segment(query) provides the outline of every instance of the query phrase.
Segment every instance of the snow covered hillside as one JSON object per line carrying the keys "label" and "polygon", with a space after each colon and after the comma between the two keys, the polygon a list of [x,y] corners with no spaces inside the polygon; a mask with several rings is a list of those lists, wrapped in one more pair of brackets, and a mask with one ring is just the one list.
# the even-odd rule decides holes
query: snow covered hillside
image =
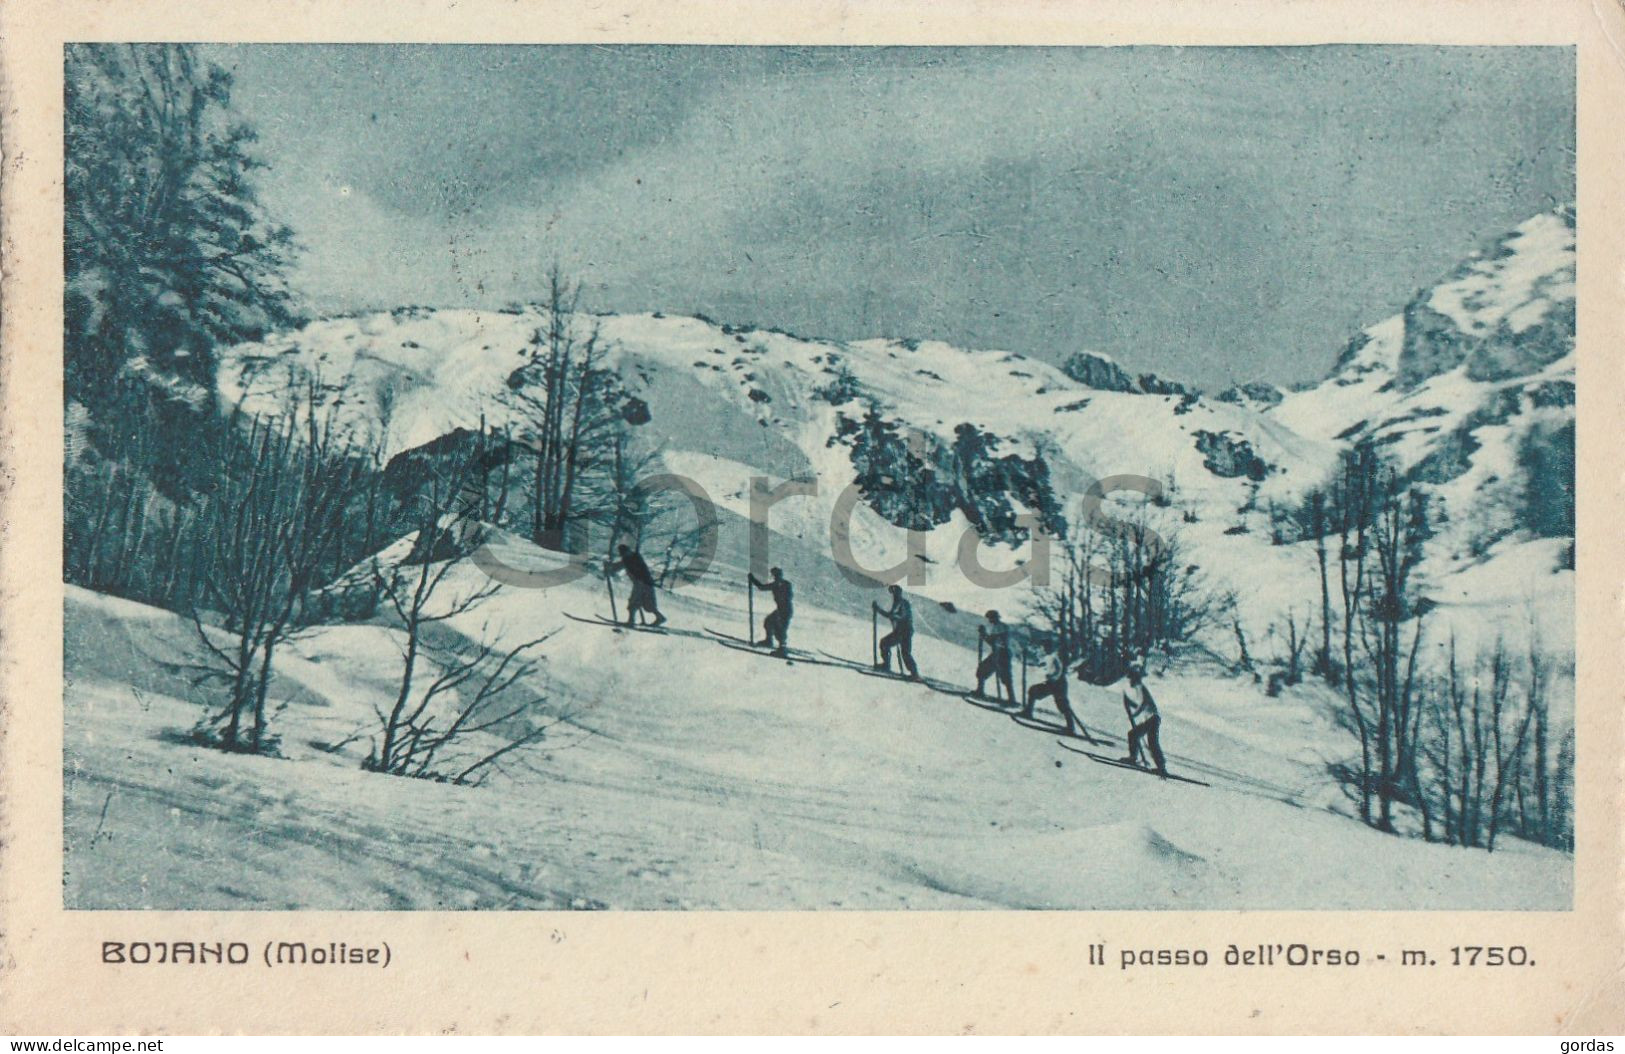
{"label": "snow covered hillside", "polygon": [[[819,493],[778,503],[771,513],[772,532],[790,544],[825,551],[838,498],[857,478],[866,416],[949,461],[958,428],[973,427],[992,457],[1042,462],[1029,492],[992,496],[1001,509],[949,507],[924,540],[927,563],[939,567],[916,592],[978,610],[998,601],[951,571],[955,552],[971,523],[966,514],[1039,512],[1035,500],[1073,517],[1088,484],[1113,475],[1135,475],[1178,488],[1183,503],[1215,511],[1206,533],[1222,532],[1218,510],[1234,510],[1254,495],[1285,501],[1322,478],[1334,465],[1337,443],[1301,438],[1241,406],[1183,395],[1093,390],[1046,363],[1003,352],[971,352],[934,342],[869,341],[842,346],[765,331],[738,332],[698,319],[640,315],[597,318],[628,390],[648,407],[650,420],[638,429],[647,443],[661,450],[665,468],[696,480],[719,508],[742,519],[749,514],[751,477],[816,480]],[[530,337],[545,322],[539,308],[509,312],[411,310],[319,322],[261,344],[236,348],[223,360],[221,391],[251,411],[273,413],[291,378],[318,376],[350,434],[362,445],[380,444],[386,458],[483,421],[523,435],[528,423],[522,394],[511,380],[530,353]],[[888,568],[908,555],[903,528],[867,492],[849,527],[853,551],[863,568]],[[1019,557],[1017,540],[983,532],[998,554],[984,558],[989,567],[1010,567]],[[937,475],[947,477],[958,467],[943,463]]]}
{"label": "snow covered hillside", "polygon": [[[862,568],[893,567],[909,553],[903,526],[921,503],[931,506],[924,543],[927,579],[910,592],[972,611],[995,605],[1020,614],[1028,602],[1017,590],[982,590],[955,569],[955,553],[972,523],[991,550],[982,563],[1004,569],[1025,557],[1022,533],[999,529],[1023,512],[1076,525],[1088,484],[1113,476],[1141,476],[1164,488],[1169,507],[1155,522],[1197,556],[1210,584],[1237,594],[1239,622],[1255,640],[1281,632],[1283,613],[1317,589],[1311,550],[1279,529],[1308,489],[1325,483],[1342,451],[1366,439],[1439,498],[1441,528],[1430,544],[1425,577],[1435,600],[1534,609],[1550,644],[1572,641],[1572,574],[1564,567],[1571,524],[1549,510],[1572,505],[1573,382],[1573,216],[1566,210],[1536,217],[1415,298],[1404,312],[1357,335],[1323,383],[1291,394],[1257,384],[1206,397],[1149,374],[1133,378],[1102,354],[1071,351],[1063,369],[1012,353],[962,350],[937,342],[878,340],[840,344],[659,314],[595,318],[643,423],[636,430],[670,470],[695,480],[723,513],[722,558],[744,551],[752,478],[815,480],[819,492],[778,502],[769,514],[775,559],[806,583],[831,582],[830,529],[842,491],[885,475],[906,450],[916,451],[933,477],[899,499],[866,486],[848,525],[852,552]],[[523,366],[543,312],[526,306],[505,311],[407,309],[320,322],[225,354],[219,378],[221,394],[252,411],[274,413],[292,379],[319,377],[324,399],[356,442],[392,456],[479,423],[526,433]],[[1133,490],[1114,495],[1103,508],[1120,513],[1144,500]],[[975,495],[953,485],[956,474],[983,470]],[[824,604],[860,608],[837,587],[819,596]]]}
{"label": "snow covered hillside", "polygon": [[[400,679],[402,625],[379,600],[339,622],[340,605],[299,607],[317,621],[277,650],[269,726],[281,758],[219,752],[187,736],[217,699],[193,675],[201,646],[190,618],[70,585],[67,598],[66,896],[71,907],[1164,908],[1567,908],[1573,859],[1504,833],[1491,854],[1377,832],[1364,824],[1346,772],[1362,752],[1338,689],[1300,669],[1305,639],[1323,626],[1316,540],[1301,528],[1306,494],[1328,485],[1355,444],[1371,446],[1429,499],[1430,519],[1412,579],[1424,677],[1438,674],[1453,640],[1469,678],[1499,637],[1549,690],[1551,725],[1539,725],[1540,809],[1572,760],[1573,652],[1574,237],[1571,212],[1533,218],[1354,339],[1323,382],[1292,392],[1257,383],[1206,396],[1082,349],[1056,349],[1058,363],[925,341],[830,342],[657,314],[575,318],[597,328],[624,423],[659,470],[692,479],[719,511],[717,550],[704,575],[661,592],[670,633],[618,632],[565,617],[606,614],[603,578],[503,591],[437,628],[453,642],[547,640],[519,687],[537,702],[464,748],[546,725],[545,737],[507,756],[481,787],[365,772]],[[1047,703],[1030,722],[971,701],[980,611],[996,607],[1018,626],[1045,600],[1030,584],[979,586],[955,563],[967,535],[983,540],[982,566],[1007,569],[1033,554],[1023,522],[1075,529],[1098,481],[1120,489],[1103,507],[1114,518],[1140,516],[1179,545],[1177,563],[1215,604],[1197,632],[1151,657],[1170,770],[1210,787],[1110,767],[1083,753],[1125,754],[1123,706],[1113,691],[1073,682],[1073,705],[1097,744],[1066,738]],[[349,443],[396,467],[484,425],[524,442],[534,427],[538,306],[496,311],[410,309],[325,320],[221,353],[217,389],[225,404],[270,417],[310,390]],[[816,486],[771,506],[765,555],[795,582],[794,665],[730,647],[706,628],[743,635],[755,478]],[[873,573],[904,560],[912,527],[922,539],[924,581],[909,581],[920,667],[937,685],[903,684],[868,672],[876,583],[837,566],[840,542]],[[374,581],[372,559],[403,562],[416,545],[396,520],[363,549],[323,567],[321,601]],[[531,544],[511,507],[480,524],[496,557],[516,568],[557,567],[562,557]],[[468,595],[488,580],[469,560],[452,568],[448,593]],[[138,504],[133,491],[86,520],[86,539]],[[1402,804],[1394,829],[1415,835],[1419,820]],[[1366,662],[1368,635],[1346,661]]]}
{"label": "snow covered hillside", "polygon": [[[201,709],[187,680],[170,665],[197,650],[192,627],[175,614],[69,587],[67,613],[65,900],[71,908],[475,909],[576,908],[1567,908],[1573,867],[1568,855],[1515,842],[1489,855],[1379,834],[1326,807],[1338,794],[1325,779],[1324,761],[1346,751],[1313,687],[1263,700],[1253,682],[1214,671],[1171,671],[1159,683],[1170,766],[1209,788],[1098,764],[1078,751],[1122,754],[1122,710],[1111,692],[1077,685],[1073,705],[1100,746],[1058,738],[1059,717],[1045,706],[1023,724],[954,696],[824,663],[784,662],[727,648],[700,628],[744,629],[733,597],[700,587],[669,606],[674,634],[616,633],[563,618],[602,606],[601,591],[587,585],[501,594],[462,628],[488,623],[515,637],[556,630],[534,688],[544,698],[535,719],[561,722],[479,788],[396,778],[362,771],[375,706],[388,705],[394,631],[378,625],[320,626],[279,663],[274,695],[284,759],[224,754],[182,740]],[[868,623],[825,612],[802,611],[791,640],[865,659]],[[926,674],[966,684],[975,653],[922,638],[918,657]]]}

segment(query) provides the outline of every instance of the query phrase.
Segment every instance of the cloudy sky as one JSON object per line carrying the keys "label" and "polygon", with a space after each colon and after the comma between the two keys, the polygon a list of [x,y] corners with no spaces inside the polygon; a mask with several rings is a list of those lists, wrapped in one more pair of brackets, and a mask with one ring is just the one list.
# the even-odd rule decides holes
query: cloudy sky
{"label": "cloudy sky", "polygon": [[1482,241],[1573,197],[1573,59],[1569,49],[1346,47],[1271,49],[982,49],[342,46],[275,45],[207,49],[238,76],[234,100],[261,131],[266,197],[308,246],[298,279],[314,309],[333,312],[404,304],[493,305],[538,297],[545,265],[556,258],[583,281],[591,308],[696,313],[823,337],[915,336],[1060,358],[1083,347],[1208,387],[1259,378],[1288,383],[1321,375],[1353,331],[1390,314]]}

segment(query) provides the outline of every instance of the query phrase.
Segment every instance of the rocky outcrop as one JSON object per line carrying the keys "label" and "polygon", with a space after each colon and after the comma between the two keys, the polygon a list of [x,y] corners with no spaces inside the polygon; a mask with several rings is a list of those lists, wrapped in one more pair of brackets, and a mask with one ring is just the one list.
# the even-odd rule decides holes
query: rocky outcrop
{"label": "rocky outcrop", "polygon": [[1041,456],[1026,458],[1013,454],[999,454],[1000,439],[967,423],[956,426],[952,450],[957,475],[959,506],[984,539],[1011,542],[1025,540],[1027,531],[1017,524],[1016,503],[1035,514],[1045,529],[1052,534],[1059,534],[1063,526],[1059,507],[1052,490],[1048,465]]}
{"label": "rocky outcrop", "polygon": [[1138,389],[1146,394],[1161,395],[1170,395],[1186,397],[1193,397],[1197,394],[1182,383],[1163,379],[1152,373],[1145,373],[1138,376]]}
{"label": "rocky outcrop", "polygon": [[1272,406],[1280,403],[1285,396],[1279,387],[1263,382],[1253,382],[1234,386],[1221,392],[1215,397],[1217,401],[1243,406]]}
{"label": "rocky outcrop", "polygon": [[1062,371],[1072,379],[1087,387],[1102,391],[1182,396],[1196,395],[1187,385],[1164,379],[1153,373],[1143,373],[1131,378],[1112,358],[1094,352],[1082,352],[1071,355],[1062,365]]}
{"label": "rocky outcrop", "polygon": [[926,433],[900,427],[872,407],[859,420],[837,413],[836,434],[829,442],[848,445],[858,485],[867,504],[888,522],[906,529],[927,530],[948,523],[956,510],[962,513],[986,541],[1016,544],[1026,539],[1028,531],[1016,521],[1021,510],[1032,510],[1046,530],[1057,534],[1065,527],[1044,458],[1000,452],[1002,440],[965,422],[957,426],[951,443]]}
{"label": "rocky outcrop", "polygon": [[1269,464],[1257,456],[1249,441],[1226,434],[1197,429],[1195,433],[1196,447],[1203,454],[1205,467],[1215,475],[1227,478],[1244,477],[1253,480],[1263,480],[1271,470]]}
{"label": "rocky outcrop", "polygon": [[628,425],[637,426],[648,424],[652,419],[652,415],[649,405],[644,399],[634,396],[627,396],[622,406],[622,418]]}
{"label": "rocky outcrop", "polygon": [[1363,331],[1354,336],[1339,353],[1333,366],[1330,376],[1335,377],[1343,373],[1353,367],[1363,350],[1371,343],[1372,337],[1368,332]]}
{"label": "rocky outcrop", "polygon": [[1136,390],[1133,381],[1111,358],[1091,352],[1074,353],[1062,364],[1062,371],[1070,378],[1087,387],[1104,391],[1129,392]]}
{"label": "rocky outcrop", "polygon": [[1404,338],[1398,362],[1397,381],[1403,388],[1411,388],[1431,377],[1459,366],[1467,357],[1472,342],[1450,318],[1433,309],[1425,300],[1419,297],[1406,306],[1404,313]]}
{"label": "rocky outcrop", "polygon": [[1539,408],[1554,407],[1571,407],[1575,405],[1576,392],[1574,382],[1566,380],[1551,380],[1532,385],[1525,389],[1525,393],[1532,406]]}
{"label": "rocky outcrop", "polygon": [[871,407],[859,420],[838,412],[836,419],[836,433],[829,442],[848,445],[856,482],[867,504],[890,524],[910,530],[928,530],[948,522],[957,503],[954,489],[938,472],[937,461],[944,459],[937,439],[913,430],[905,431]]}
{"label": "rocky outcrop", "polygon": [[1569,300],[1546,307],[1539,321],[1520,330],[1515,329],[1504,319],[1491,334],[1478,343],[1467,360],[1467,374],[1471,379],[1493,381],[1528,375],[1572,352],[1574,347],[1575,301]]}

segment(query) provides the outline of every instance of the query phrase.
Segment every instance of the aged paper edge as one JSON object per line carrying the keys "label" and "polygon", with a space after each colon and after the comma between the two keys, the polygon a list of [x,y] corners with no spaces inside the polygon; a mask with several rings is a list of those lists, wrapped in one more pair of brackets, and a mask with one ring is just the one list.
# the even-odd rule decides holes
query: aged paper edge
{"label": "aged paper edge", "polygon": [[[0,536],[0,707],[0,1030],[30,1033],[806,1032],[847,1033],[1440,1032],[1578,1034],[1625,1030],[1625,928],[1622,924],[1619,561],[1612,524],[1621,493],[1610,444],[1620,413],[1621,276],[1625,245],[1618,191],[1625,164],[1616,118],[1625,100],[1625,18],[1612,0],[1525,0],[1193,3],[893,2],[551,4],[471,0],[379,6],[330,2],[163,5],[13,0],[0,15],[4,78],[3,257],[3,532]],[[1032,44],[1048,45],[1402,43],[1571,45],[1577,48],[1579,304],[1579,742],[1575,902],[1572,912],[346,913],[65,912],[61,900],[61,52],[68,40]],[[1089,942],[1209,948],[1288,940],[1341,948],[1517,943],[1540,949],[1550,967],[1496,973],[1299,970],[1124,973],[1083,967]],[[368,973],[127,970],[100,963],[101,940],[163,939],[390,941],[398,959],[389,970]]]}

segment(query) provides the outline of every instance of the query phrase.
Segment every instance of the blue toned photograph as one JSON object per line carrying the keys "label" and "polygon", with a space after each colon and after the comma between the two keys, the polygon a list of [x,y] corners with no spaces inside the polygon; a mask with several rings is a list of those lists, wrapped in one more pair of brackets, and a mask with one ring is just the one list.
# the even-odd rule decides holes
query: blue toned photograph
{"label": "blue toned photograph", "polygon": [[1570,910],[1575,876],[1575,51],[1568,47],[899,47],[93,44],[65,48],[63,901],[70,910]]}

